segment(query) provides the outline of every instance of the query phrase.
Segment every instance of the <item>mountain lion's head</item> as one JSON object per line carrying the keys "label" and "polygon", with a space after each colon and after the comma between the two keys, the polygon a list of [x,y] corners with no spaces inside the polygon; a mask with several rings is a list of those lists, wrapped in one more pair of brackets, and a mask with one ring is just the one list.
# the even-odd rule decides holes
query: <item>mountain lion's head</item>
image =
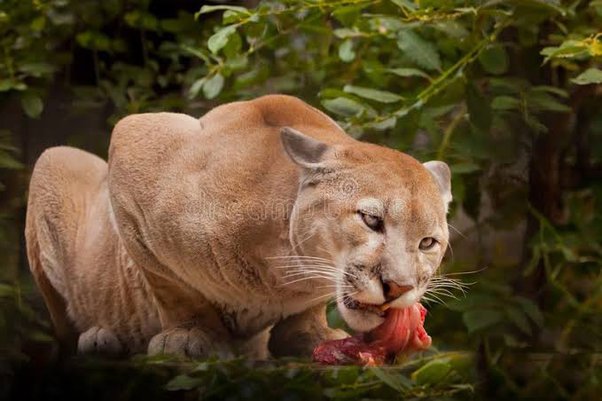
{"label": "mountain lion's head", "polygon": [[298,254],[315,258],[315,263],[308,263],[307,272],[325,280],[333,288],[341,314],[352,329],[363,331],[370,330],[383,322],[382,305],[400,308],[410,306],[420,300],[443,257],[448,243],[447,208],[451,198],[450,170],[444,162],[433,161],[422,164],[404,153],[372,144],[352,141],[345,144],[328,145],[290,128],[284,128],[281,133],[284,147],[290,158],[302,169],[300,186],[290,222],[290,240]]}

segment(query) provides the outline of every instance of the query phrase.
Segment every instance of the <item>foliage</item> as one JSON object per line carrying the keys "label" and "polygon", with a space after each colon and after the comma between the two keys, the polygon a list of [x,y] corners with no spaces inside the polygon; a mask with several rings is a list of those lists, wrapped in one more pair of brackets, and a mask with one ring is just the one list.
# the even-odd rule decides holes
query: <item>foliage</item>
{"label": "foliage", "polygon": [[459,353],[433,353],[396,367],[375,367],[363,368],[355,366],[346,366],[331,368],[317,367],[306,362],[281,360],[277,363],[255,363],[243,360],[223,361],[207,361],[199,363],[187,372],[174,377],[165,387],[170,391],[192,391],[207,400],[219,400],[228,396],[279,400],[284,398],[303,399],[332,399],[336,400],[351,399],[402,399],[414,397],[445,397],[456,396],[463,400],[473,394],[473,388],[463,382],[472,376],[470,355]]}
{"label": "foliage", "polygon": [[[465,296],[442,305],[431,305],[427,327],[439,349],[463,349],[475,352],[475,376],[464,373],[450,381],[432,379],[457,369],[444,352],[382,370],[352,368],[314,369],[298,361],[261,367],[245,362],[201,362],[170,381],[169,391],[184,386],[194,395],[224,399],[234,381],[238,397],[272,394],[294,387],[301,398],[385,398],[390,396],[457,398],[472,397],[471,386],[486,398],[595,399],[601,379],[597,355],[602,345],[600,310],[602,303],[602,220],[598,212],[602,198],[602,113],[602,5],[601,1],[517,0],[508,1],[310,0],[263,0],[254,9],[232,4],[205,5],[177,2],[166,8],[158,1],[142,0],[74,1],[68,0],[0,1],[0,105],[18,101],[26,121],[43,118],[49,97],[58,85],[69,91],[75,109],[110,110],[109,126],[124,114],[157,110],[175,110],[198,114],[218,103],[276,92],[295,94],[330,113],[351,135],[407,151],[422,160],[435,158],[447,161],[453,171],[453,216],[467,215],[475,226],[463,234],[472,242],[471,255],[460,253],[446,262],[447,275],[476,282]],[[0,320],[23,322],[1,341],[12,349],[43,327],[23,302],[15,266],[19,254],[15,214],[24,203],[24,178],[15,185],[11,175],[20,168],[19,133],[3,131],[0,137],[0,182],[17,186],[0,193],[0,225],[10,247],[2,279],[15,285],[3,287]],[[523,249],[488,250],[500,232],[524,233]],[[329,320],[341,324],[335,309],[331,310]],[[461,270],[475,271],[469,276],[452,276]]]}

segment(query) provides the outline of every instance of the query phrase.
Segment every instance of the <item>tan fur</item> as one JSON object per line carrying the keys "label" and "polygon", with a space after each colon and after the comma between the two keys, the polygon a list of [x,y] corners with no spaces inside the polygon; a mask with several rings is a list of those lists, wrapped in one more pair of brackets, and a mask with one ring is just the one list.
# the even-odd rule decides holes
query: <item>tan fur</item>
{"label": "tan fur", "polygon": [[[217,107],[198,120],[182,114],[156,113],[133,115],[122,119],[113,130],[108,163],[77,149],[62,147],[46,150],[36,164],[30,186],[26,233],[31,270],[44,296],[59,336],[66,338],[70,330],[80,334],[78,349],[83,352],[130,353],[144,351],[197,355],[245,353],[264,358],[268,341],[274,355],[308,353],[319,340],[342,337],[344,333],[327,328],[323,306],[331,296],[341,296],[351,287],[360,302],[383,303],[380,280],[411,281],[417,290],[396,300],[398,307],[417,300],[442,258],[447,242],[446,208],[449,201],[449,170],[443,164],[423,165],[403,153],[351,139],[327,115],[289,96],[274,95]],[[346,309],[339,301],[339,308],[352,327],[365,331],[382,322],[380,317]],[[383,214],[386,231],[380,234],[367,228],[357,211],[365,206]],[[435,235],[441,242],[432,252],[416,252],[417,240]],[[330,262],[316,263],[279,257],[294,255],[319,257]]]}

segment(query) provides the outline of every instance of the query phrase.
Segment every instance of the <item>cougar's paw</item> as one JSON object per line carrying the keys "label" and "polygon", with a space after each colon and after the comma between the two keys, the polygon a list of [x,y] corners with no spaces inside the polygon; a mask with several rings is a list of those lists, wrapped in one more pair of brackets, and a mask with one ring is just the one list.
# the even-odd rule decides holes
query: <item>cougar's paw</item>
{"label": "cougar's paw", "polygon": [[84,354],[100,354],[110,356],[117,356],[123,353],[124,349],[121,343],[113,333],[109,330],[96,326],[89,329],[80,335],[78,341],[78,352]]}
{"label": "cougar's paw", "polygon": [[229,358],[233,356],[231,351],[228,346],[214,339],[201,330],[196,328],[190,329],[178,328],[174,328],[162,332],[154,336],[149,343],[148,350],[148,355],[167,354],[192,358],[202,358],[212,356],[217,356],[221,358]]}

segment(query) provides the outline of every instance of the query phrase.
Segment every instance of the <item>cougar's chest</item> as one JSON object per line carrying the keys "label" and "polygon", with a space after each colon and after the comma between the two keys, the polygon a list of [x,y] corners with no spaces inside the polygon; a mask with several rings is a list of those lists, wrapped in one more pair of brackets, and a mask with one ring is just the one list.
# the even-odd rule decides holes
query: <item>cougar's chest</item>
{"label": "cougar's chest", "polygon": [[287,317],[302,312],[308,308],[307,300],[312,298],[309,294],[301,294],[289,292],[283,292],[282,297],[273,297],[259,296],[240,302],[232,300],[226,304],[221,305],[220,310],[223,324],[233,335],[243,337],[250,337],[270,326]]}

